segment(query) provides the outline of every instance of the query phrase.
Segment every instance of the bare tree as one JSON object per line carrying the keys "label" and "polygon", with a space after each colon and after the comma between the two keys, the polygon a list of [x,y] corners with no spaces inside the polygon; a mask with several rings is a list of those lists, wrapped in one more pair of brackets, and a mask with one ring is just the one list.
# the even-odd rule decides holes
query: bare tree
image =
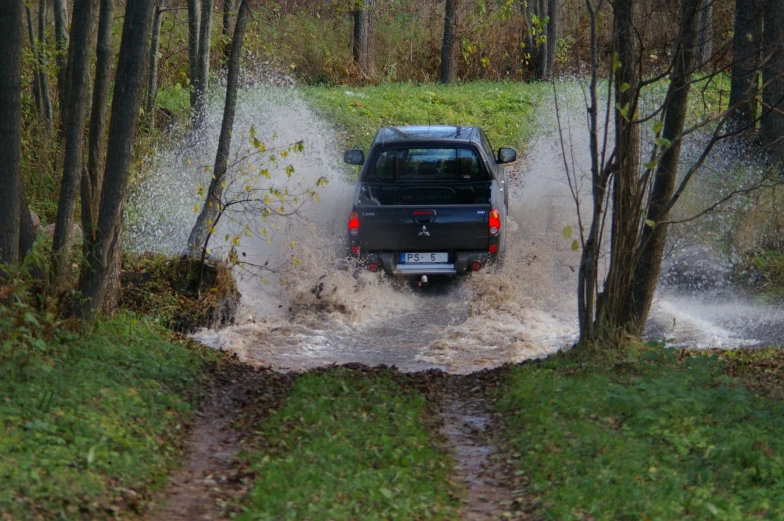
{"label": "bare tree", "polygon": [[353,11],[354,25],[353,30],[352,49],[355,63],[358,65],[361,72],[365,76],[373,74],[374,70],[374,58],[373,33],[375,0],[363,0],[357,3],[357,8]]}
{"label": "bare tree", "polygon": [[197,123],[203,115],[208,90],[210,50],[211,38],[211,29],[213,13],[213,0],[201,0],[201,16],[199,28],[199,43],[197,67],[197,83],[195,84],[196,96],[195,114]]}
{"label": "bare tree", "polygon": [[188,48],[189,70],[190,92],[190,108],[195,111],[197,105],[196,96],[196,90],[198,82],[199,56],[199,31],[201,16],[200,17],[201,5],[200,0],[187,0],[188,28]]}
{"label": "bare tree", "polygon": [[762,0],[736,0],[735,10],[734,33],[732,43],[733,57],[729,105],[738,107],[730,120],[732,128],[753,130],[753,124],[756,119],[762,44]]}
{"label": "bare tree", "polygon": [[88,102],[88,95],[90,36],[93,18],[94,4],[93,0],[75,0],[73,21],[69,46],[69,63],[66,81],[69,93],[68,114],[65,131],[65,149],[64,168],[57,213],[53,246],[53,278],[56,288],[62,289],[68,273],[68,252],[71,239],[71,228],[76,200],[78,196],[83,164],[84,124]]}
{"label": "bare tree", "polygon": [[[108,99],[111,69],[113,59],[112,38],[112,26],[114,15],[114,0],[100,0],[100,6],[96,52],[95,74],[89,126],[88,159],[87,169],[83,169],[81,185],[81,211],[83,232],[85,236],[89,235],[94,240],[100,201],[103,178],[104,159],[106,147],[105,135],[106,131],[108,107]],[[85,240],[84,245],[89,243]]]}
{"label": "bare tree", "polygon": [[224,182],[223,178],[227,171],[232,132],[234,120],[239,79],[240,60],[244,36],[246,29],[249,9],[245,0],[241,1],[231,46],[231,54],[228,69],[227,87],[221,131],[219,139],[212,179],[207,194],[207,200],[203,206],[189,237],[186,255],[191,256],[202,255],[212,227],[216,225]]}
{"label": "bare tree", "polygon": [[21,174],[21,65],[23,34],[23,2],[12,1],[0,4],[0,48],[0,54],[3,58],[0,62],[0,263],[16,263],[19,257]]}
{"label": "bare tree", "polygon": [[[578,302],[581,344],[616,334],[639,336],[646,323],[660,271],[669,227],[673,222],[670,212],[717,143],[735,134],[727,129],[727,120],[737,107],[731,107],[688,128],[685,124],[691,84],[706,78],[694,78],[699,32],[699,16],[704,0],[682,0],[677,18],[677,34],[668,53],[672,58],[669,66],[654,73],[645,70],[638,57],[646,56],[646,24],[652,14],[636,11],[646,6],[631,0],[612,0],[613,26],[612,70],[615,78],[608,86],[606,109],[601,107],[598,82],[599,64],[595,22],[605,1],[585,0],[591,21],[591,81],[587,90],[592,189],[590,227],[584,232],[577,177],[570,173],[569,182],[577,206],[582,252],[578,283]],[[707,141],[693,161],[678,176],[683,140],[696,131],[708,132]],[[746,193],[765,185],[768,180],[762,177],[734,190],[691,218],[697,217],[714,210],[734,195]],[[662,102],[640,106],[640,95],[653,84],[666,80],[667,92]],[[640,126],[652,125],[654,136],[646,164],[640,165]],[[612,116],[615,120],[613,136],[606,129],[601,137],[601,116],[608,120]],[[600,269],[600,259],[605,245],[609,248],[606,270]],[[610,220],[609,240],[603,240],[604,226]]]}
{"label": "bare tree", "polygon": [[710,62],[714,52],[713,45],[714,34],[713,33],[713,8],[714,0],[707,0],[700,10],[699,21],[699,34],[696,55],[696,64],[700,68]]}
{"label": "bare tree", "polygon": [[82,298],[76,309],[76,314],[89,322],[94,319],[96,312],[105,301],[107,289],[112,279],[118,277],[120,273],[113,273],[113,255],[120,255],[122,220],[135,132],[144,88],[153,11],[156,0],[127,0],[112,105],[104,181],[97,227],[94,240],[87,234],[84,239],[90,243],[87,258],[88,268],[80,286]]}
{"label": "bare tree", "polygon": [[458,0],[446,0],[445,5],[444,30],[441,54],[441,83],[448,84],[456,81],[456,68],[454,52],[454,48],[456,37],[457,13],[457,8]]}
{"label": "bare tree", "polygon": [[145,110],[151,128],[155,126],[155,104],[157,93],[158,71],[158,58],[160,42],[160,35],[164,4],[163,0],[158,0],[154,13],[151,41],[149,55],[149,63],[147,79],[147,94]]}

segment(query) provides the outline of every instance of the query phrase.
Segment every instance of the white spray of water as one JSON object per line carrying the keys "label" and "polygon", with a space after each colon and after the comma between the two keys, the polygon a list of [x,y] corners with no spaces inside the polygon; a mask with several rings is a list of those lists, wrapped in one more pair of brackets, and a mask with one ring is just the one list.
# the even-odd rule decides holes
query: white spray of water
{"label": "white spray of water", "polygon": [[[286,260],[294,250],[302,265],[282,275],[266,277],[268,285],[253,277],[241,277],[242,309],[236,325],[219,331],[203,331],[195,337],[209,346],[236,351],[242,358],[284,370],[302,370],[334,363],[388,364],[410,371],[437,367],[457,374],[543,356],[574,343],[577,333],[575,288],[580,255],[562,235],[565,225],[578,230],[575,206],[567,183],[559,142],[552,123],[552,111],[544,108],[536,125],[546,130],[530,145],[526,158],[511,173],[506,262],[501,269],[439,282],[422,292],[409,284],[356,268],[345,259],[345,226],[354,186],[346,181],[334,129],[311,110],[295,90],[257,86],[242,90],[234,132],[234,151],[241,158],[252,125],[260,140],[273,144],[304,140],[305,151],[287,160],[305,185],[324,175],[330,180],[319,201],[302,210],[306,221],[287,222],[271,240],[245,240],[242,250],[256,262]],[[148,180],[140,185],[133,198],[135,222],[128,232],[135,249],[179,253],[195,219],[196,184],[208,184],[210,173],[199,167],[212,164],[219,130],[221,105],[210,107],[203,134],[157,153]],[[784,317],[770,309],[723,298],[723,307],[693,294],[664,293],[657,298],[649,327],[650,337],[667,337],[673,344],[700,347],[726,347],[754,343],[748,323],[762,324],[756,331],[779,332]],[[584,193],[587,189],[588,147],[582,110],[565,119],[570,167],[576,170]],[[579,101],[576,88],[566,93]],[[347,90],[346,103],[355,99]]]}

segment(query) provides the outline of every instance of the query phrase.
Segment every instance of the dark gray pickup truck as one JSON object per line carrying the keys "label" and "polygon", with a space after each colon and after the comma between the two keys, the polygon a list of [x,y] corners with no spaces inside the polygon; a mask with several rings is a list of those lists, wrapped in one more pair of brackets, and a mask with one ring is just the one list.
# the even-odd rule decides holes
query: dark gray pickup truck
{"label": "dark gray pickup truck", "polygon": [[348,237],[351,254],[371,271],[383,270],[390,274],[423,276],[439,274],[452,275],[479,270],[502,256],[505,248],[508,187],[505,169],[500,165],[516,160],[516,152],[509,148],[501,148],[496,155],[483,131],[477,127],[445,126],[411,126],[407,127],[385,127],[378,131],[366,160],[362,150],[349,150],[343,155],[346,163],[362,166],[348,222]]}

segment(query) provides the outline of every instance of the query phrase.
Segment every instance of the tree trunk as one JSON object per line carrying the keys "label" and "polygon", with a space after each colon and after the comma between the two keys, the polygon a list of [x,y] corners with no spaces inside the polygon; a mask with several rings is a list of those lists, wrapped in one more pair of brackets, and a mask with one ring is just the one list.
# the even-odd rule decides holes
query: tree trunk
{"label": "tree trunk", "polygon": [[157,92],[158,54],[159,50],[160,34],[163,11],[163,1],[159,0],[156,6],[152,26],[152,32],[149,56],[149,61],[147,87],[147,97],[145,109],[148,121],[151,128],[155,127],[155,104]]}
{"label": "tree trunk", "polygon": [[[671,146],[667,148],[656,166],[655,176],[649,199],[646,220],[659,223],[667,219],[666,209],[673,195],[681,149],[681,140],[677,139],[683,131],[688,104],[691,77],[695,67],[695,54],[699,30],[699,11],[702,0],[683,0],[680,41],[676,52],[665,105],[664,122],[662,137],[672,142]],[[633,334],[641,335],[649,313],[661,267],[668,228],[666,224],[645,225],[636,253],[637,263],[634,272],[634,290],[628,309],[627,323],[631,324]]]}
{"label": "tree trunk", "polygon": [[197,121],[201,121],[205,109],[210,67],[210,55],[212,12],[213,4],[212,0],[201,0],[201,17],[199,29],[198,77],[196,93],[196,115]]}
{"label": "tree trunk", "polygon": [[60,109],[60,128],[63,133],[66,126],[67,112],[67,99],[68,91],[66,83],[67,69],[67,56],[69,47],[67,17],[66,0],[53,0],[55,28],[56,48],[57,80],[57,89],[58,101]]}
{"label": "tree trunk", "polygon": [[[112,26],[114,15],[114,0],[100,0],[100,7],[96,53],[95,75],[89,128],[88,165],[83,171],[81,191],[81,205],[83,234],[85,238],[89,235],[94,242],[102,187],[105,150],[109,87],[113,54],[112,45]],[[84,254],[88,253],[87,248],[88,243],[86,239],[83,243]]]}
{"label": "tree trunk", "polygon": [[226,60],[230,59],[231,49],[232,26],[234,18],[234,0],[224,0],[223,5],[222,37],[223,45],[223,55]]}
{"label": "tree trunk", "polygon": [[359,2],[357,9],[353,12],[354,22],[352,49],[355,62],[358,66],[363,75],[368,75],[369,59],[368,44],[369,46],[370,17],[369,2],[366,0]]}
{"label": "tree trunk", "polygon": [[757,95],[759,86],[762,40],[762,0],[736,0],[734,32],[732,44],[733,56],[729,107],[738,106],[729,123],[729,129],[733,131],[746,130],[753,131],[757,112]]}
{"label": "tree trunk", "polygon": [[[546,37],[538,46],[538,70],[539,78],[546,81],[549,79],[549,73],[548,66],[549,62],[548,53],[548,47]],[[543,22],[548,15],[547,10],[548,0],[538,0],[538,15],[541,23],[540,27],[545,37],[547,36],[547,29]]]}
{"label": "tree trunk", "polygon": [[766,0],[764,15],[764,24],[763,50],[766,60],[763,66],[763,114],[760,131],[763,145],[771,152],[776,160],[784,162],[784,13],[784,3],[779,0]]}
{"label": "tree trunk", "polygon": [[132,157],[134,138],[144,86],[153,11],[156,0],[127,0],[113,97],[104,182],[97,228],[94,241],[86,234],[85,240],[91,242],[87,259],[89,266],[81,285],[82,298],[76,308],[76,314],[91,323],[97,311],[106,301],[107,289],[111,282],[114,260],[121,253],[122,219],[130,164]]}
{"label": "tree trunk", "polygon": [[69,269],[68,255],[71,238],[71,226],[82,173],[84,140],[84,126],[87,109],[89,88],[88,84],[90,61],[89,57],[91,28],[93,18],[94,4],[92,0],[75,0],[74,4],[73,19],[69,49],[69,63],[67,79],[69,101],[68,117],[65,130],[65,146],[64,169],[58,205],[53,244],[53,280],[58,291],[64,289]]}
{"label": "tree trunk", "polygon": [[200,5],[200,0],[187,0],[188,28],[188,47],[189,69],[190,91],[190,103],[191,109],[195,111],[197,106],[196,94],[197,90],[198,80],[199,46]]}
{"label": "tree trunk", "polygon": [[37,112],[39,117],[43,117],[43,106],[41,92],[40,69],[39,64],[37,47],[34,34],[32,15],[30,6],[26,4],[25,8],[27,23],[29,43],[33,57],[33,93]]}
{"label": "tree trunk", "polygon": [[187,256],[195,257],[200,255],[210,234],[209,229],[216,224],[223,190],[222,180],[227,170],[236,105],[237,92],[239,80],[240,61],[244,36],[246,30],[249,8],[245,0],[241,0],[235,28],[231,46],[232,50],[229,62],[226,94],[222,125],[215,162],[213,178],[208,189],[207,199],[204,204],[190,235],[186,252]]}
{"label": "tree trunk", "polygon": [[23,2],[11,1],[0,4],[0,48],[0,95],[0,263],[16,263],[19,258],[20,224],[21,163],[21,77],[23,30]]}
{"label": "tree trunk", "polygon": [[454,52],[454,46],[456,38],[457,10],[457,4],[458,0],[446,0],[445,7],[444,29],[441,56],[441,83],[448,84],[456,81],[456,68]]}
{"label": "tree trunk", "polygon": [[695,62],[698,68],[702,68],[712,59],[713,53],[713,0],[707,0],[701,9],[699,16],[699,35]]}
{"label": "tree trunk", "polygon": [[580,331],[580,343],[595,339],[596,296],[598,280],[598,263],[601,246],[600,238],[602,218],[609,173],[600,162],[599,139],[599,130],[600,126],[598,118],[599,110],[598,81],[599,66],[597,34],[597,13],[588,3],[588,11],[590,18],[590,34],[591,72],[589,92],[590,99],[588,108],[589,142],[591,165],[592,206],[591,225],[583,247],[578,275],[578,315]]}
{"label": "tree trunk", "polygon": [[557,43],[560,31],[560,21],[559,4],[557,0],[548,0],[548,5],[547,9],[549,17],[549,21],[547,25],[547,77],[542,79],[550,80],[555,73],[555,62]]}
{"label": "tree trunk", "polygon": [[46,0],[39,0],[39,6],[38,29],[38,40],[39,44],[38,55],[39,77],[43,107],[43,115],[48,128],[51,130],[52,126],[52,107],[47,74],[47,54],[45,38],[47,11],[46,9],[47,5]]}
{"label": "tree trunk", "polygon": [[624,327],[626,310],[631,292],[634,269],[634,251],[637,244],[642,201],[640,195],[640,134],[639,125],[633,121],[637,108],[639,93],[639,59],[640,51],[636,29],[633,0],[614,0],[614,59],[618,61],[613,66],[614,72],[616,157],[612,193],[611,236],[609,269],[599,302],[597,318],[605,329]]}

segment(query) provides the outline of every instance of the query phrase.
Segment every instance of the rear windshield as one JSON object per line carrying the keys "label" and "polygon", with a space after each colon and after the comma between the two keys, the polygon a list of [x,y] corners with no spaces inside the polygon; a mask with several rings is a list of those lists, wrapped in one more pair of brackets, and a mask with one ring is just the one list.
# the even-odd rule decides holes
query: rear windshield
{"label": "rear windshield", "polygon": [[473,149],[467,148],[391,148],[382,151],[371,166],[369,174],[374,179],[378,181],[399,181],[404,182],[478,180],[484,179],[483,170],[478,155]]}

